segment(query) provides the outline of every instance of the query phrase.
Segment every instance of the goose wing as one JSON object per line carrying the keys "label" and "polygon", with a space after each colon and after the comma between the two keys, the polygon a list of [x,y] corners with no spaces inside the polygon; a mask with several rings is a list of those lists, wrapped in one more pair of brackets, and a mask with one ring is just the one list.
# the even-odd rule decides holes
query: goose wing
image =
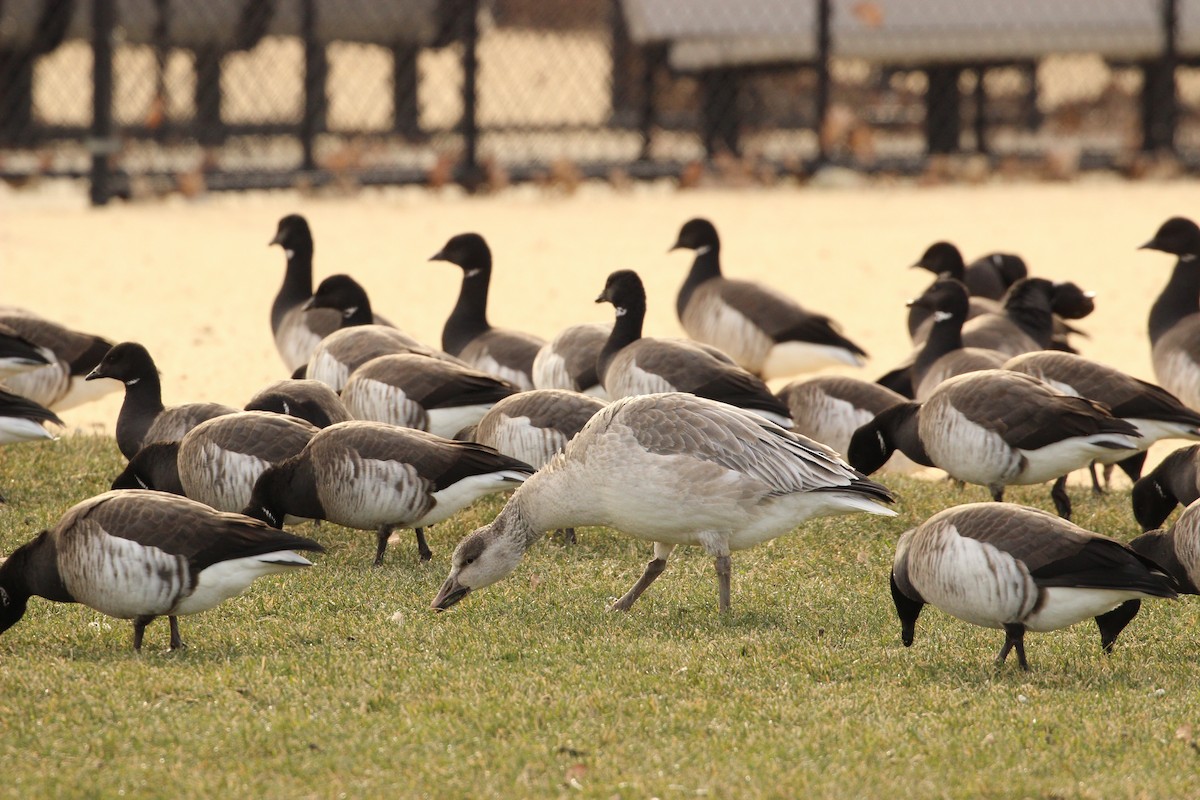
{"label": "goose wing", "polygon": [[[768,287],[749,281],[724,279],[707,282],[722,301],[753,321],[769,336],[776,341],[799,341],[845,348],[858,355],[866,356],[864,351],[841,334],[836,323],[827,316],[807,311],[786,296]],[[697,288],[697,294],[706,290],[706,285]]]}

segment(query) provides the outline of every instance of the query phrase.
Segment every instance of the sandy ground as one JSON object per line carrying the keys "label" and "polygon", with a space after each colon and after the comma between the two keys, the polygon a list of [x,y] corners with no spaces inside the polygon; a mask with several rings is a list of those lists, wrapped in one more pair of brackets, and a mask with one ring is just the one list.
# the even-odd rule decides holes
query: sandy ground
{"label": "sandy ground", "polygon": [[[1166,255],[1136,250],[1168,216],[1198,214],[1200,183],[1134,183],[1088,176],[1073,184],[1000,184],[977,187],[884,187],[678,191],[666,185],[643,186],[625,194],[587,185],[570,198],[527,186],[489,198],[469,198],[452,191],[389,190],[343,198],[302,197],[294,193],[233,195],[92,210],[74,190],[0,195],[0,304],[18,304],[78,329],[146,344],[161,369],[166,404],[206,400],[242,405],[260,387],[285,375],[271,338],[268,313],[285,268],[281,250],[267,247],[279,217],[292,211],[306,214],[315,232],[315,278],[348,271],[367,287],[376,309],[425,342],[435,343],[460,286],[457,267],[427,260],[453,234],[474,229],[489,239],[495,259],[489,314],[494,325],[520,328],[548,337],[569,323],[609,320],[611,307],[592,303],[610,270],[633,267],[644,277],[649,297],[647,335],[681,335],[674,313],[674,296],[690,264],[690,254],[667,252],[681,223],[695,215],[709,216],[721,231],[726,275],[762,280],[841,321],[846,333],[873,356],[860,376],[873,380],[908,352],[904,302],[929,283],[928,273],[906,268],[937,238],[956,242],[968,259],[996,249],[1020,253],[1036,275],[1075,281],[1098,292],[1096,312],[1081,324],[1092,337],[1079,343],[1083,354],[1152,379],[1145,317],[1173,262]],[[120,393],[63,414],[73,430],[111,430],[122,399]],[[1176,445],[1156,447],[1157,458]]]}

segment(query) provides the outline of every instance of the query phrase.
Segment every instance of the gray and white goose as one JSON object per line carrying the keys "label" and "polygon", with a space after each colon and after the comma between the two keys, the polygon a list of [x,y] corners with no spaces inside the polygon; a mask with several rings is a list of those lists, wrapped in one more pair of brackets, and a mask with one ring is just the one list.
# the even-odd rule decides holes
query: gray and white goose
{"label": "gray and white goose", "polygon": [[[1146,457],[1146,450],[1157,441],[1175,438],[1200,440],[1200,413],[1183,405],[1175,396],[1158,386],[1135,378],[1112,367],[1069,353],[1054,351],[1027,353],[1005,363],[1004,368],[1037,377],[1065,393],[1084,397],[1105,404],[1114,416],[1126,420],[1136,427],[1140,435],[1137,452],[1123,455],[1118,451],[1097,460],[1105,465],[1106,479],[1114,464],[1119,465],[1133,481],[1139,480]],[[1093,473],[1094,489],[1100,489]]]}
{"label": "gray and white goose", "polygon": [[1131,541],[1129,547],[1160,566],[1172,576],[1180,593],[1193,595],[1200,594],[1200,503],[1193,501],[1168,530],[1147,532]]}
{"label": "gray and white goose", "polygon": [[725,350],[743,368],[765,379],[788,376],[836,364],[862,366],[867,355],[863,349],[843,335],[830,317],[808,311],[782,293],[758,283],[726,278],[722,275],[720,261],[720,241],[714,225],[706,219],[694,218],[683,225],[671,250],[690,249],[696,254],[690,271],[678,294],[676,308],[680,323],[691,338]]}
{"label": "gray and white goose", "polygon": [[[846,376],[828,375],[793,381],[775,393],[788,407],[793,424],[792,430],[830,447],[840,454],[847,453],[853,432],[887,409],[908,401],[906,397],[877,384]],[[925,469],[897,450],[880,469],[891,472],[912,473]]]}
{"label": "gray and white goose", "polygon": [[1175,582],[1157,563],[1118,541],[1081,528],[1043,511],[1007,503],[979,503],[958,506],[938,513],[900,537],[891,573],[891,594],[901,623],[903,645],[911,646],[918,617],[926,603],[974,625],[1005,630],[1005,642],[995,661],[1000,666],[1015,648],[1021,669],[1029,669],[1024,647],[1025,631],[1043,632],[1061,629],[1091,617],[1096,619],[1104,651],[1110,653],[1117,637],[1138,612],[1142,598],[1176,598]]}
{"label": "gray and white goose", "polygon": [[[307,219],[298,214],[290,214],[280,219],[276,233],[269,246],[278,245],[283,249],[286,260],[285,278],[271,308],[271,326],[277,350],[290,373],[305,365],[318,342],[341,326],[341,317],[331,310],[305,306],[312,295],[314,242]],[[374,318],[373,322],[384,325],[391,325],[384,318]]]}
{"label": "gray and white goose", "polygon": [[597,360],[600,352],[611,333],[612,325],[605,323],[585,323],[567,327],[541,348],[533,361],[532,378],[535,389],[559,389],[577,392],[604,399],[608,398],[596,370]]}
{"label": "gray and white goose", "polygon": [[454,551],[450,573],[431,605],[443,610],[514,572],[525,552],[548,530],[600,524],[653,543],[654,557],[635,584],[612,608],[626,611],[661,573],[675,546],[697,544],[715,559],[720,611],[730,609],[731,554],[794,531],[800,522],[815,517],[861,512],[895,515],[886,505],[894,500],[889,490],[854,471],[829,449],[739,408],[685,393],[666,393],[618,399],[595,414],[566,447],[514,493],[495,520],[466,537]]}
{"label": "gray and white goose", "polygon": [[1200,409],[1200,228],[1190,219],[1175,217],[1163,223],[1152,238],[1138,249],[1156,250],[1177,256],[1177,261],[1169,281],[1152,306],[1149,317],[1152,363],[1158,383],[1191,408]]}
{"label": "gray and white goose", "polygon": [[114,481],[111,488],[141,488],[182,494],[220,511],[241,511],[249,504],[252,490],[259,476],[267,469],[299,453],[319,429],[304,420],[271,412],[251,411],[220,416],[197,425],[178,442],[154,442],[143,447]]}
{"label": "gray and white goose", "polygon": [[854,433],[847,455],[849,463],[867,475],[876,471],[898,448],[916,463],[943,469],[954,479],[987,487],[995,501],[1003,500],[1005,486],[1035,484],[1055,480],[1051,496],[1060,515],[1069,519],[1072,507],[1065,487],[1066,475],[1113,451],[1136,452],[1139,438],[1136,426],[1112,416],[1104,406],[1089,399],[1067,395],[1035,377],[1006,370],[984,370],[957,376],[940,384],[924,403],[910,402],[889,408]]}
{"label": "gray and white goose", "polygon": [[1161,526],[1177,505],[1189,506],[1200,498],[1200,445],[1190,445],[1171,452],[1150,472],[1144,475],[1134,483],[1131,493],[1131,503],[1134,516],[1143,531],[1150,531]]}
{"label": "gray and white goose", "polygon": [[96,335],[75,331],[23,309],[7,307],[0,310],[0,323],[33,346],[51,363],[6,377],[3,382],[7,389],[54,411],[63,411],[97,399],[116,390],[116,386],[87,383],[86,376],[112,346],[111,342]]}
{"label": "gray and white goose", "polygon": [[397,329],[372,323],[373,315],[368,295],[362,287],[348,275],[338,274],[325,278],[308,302],[308,308],[335,309],[340,313],[342,327],[322,339],[314,349],[305,370],[305,378],[322,381],[339,393],[353,371],[368,361],[383,355],[411,353],[462,363],[447,354],[427,346]]}
{"label": "gray and white goose", "polygon": [[412,429],[372,422],[354,421],[332,425],[316,433],[300,453],[264,471],[256,483],[244,513],[280,526],[285,515],[330,521],[351,528],[377,531],[376,565],[380,565],[394,528],[415,528],[420,559],[427,562],[432,554],[424,538],[423,528],[444,520],[486,494],[513,489],[534,472],[529,465],[472,442],[458,442]]}
{"label": "gray and white goose", "polygon": [[200,503],[170,494],[136,490],[107,492],[72,506],[56,524],[13,552],[0,568],[0,633],[21,620],[30,597],[37,596],[56,602],[79,602],[112,617],[133,620],[133,648],[140,651],[146,626],[158,616],[170,616],[170,649],[183,648],[176,616],[203,612],[246,590],[257,577],[312,565],[294,550],[322,552],[323,548],[312,540],[275,530],[243,515],[217,512]]}
{"label": "gray and white goose", "polygon": [[[515,394],[496,403],[470,431],[470,438],[499,452],[529,464],[536,470],[542,468],[556,455],[564,450],[567,444],[606,403],[598,398],[572,391],[556,389],[536,389]],[[564,538],[569,544],[575,541],[574,528],[564,529]]]}
{"label": "gray and white goose", "polygon": [[732,362],[714,355],[709,345],[678,340],[642,337],[642,328],[646,310],[646,296],[640,277],[632,270],[618,270],[608,277],[605,288],[595,302],[609,302],[614,306],[616,318],[611,334],[598,359],[597,371],[608,395],[613,398],[664,392],[687,392],[740,407],[786,427],[792,424],[787,407],[771,393],[763,381]]}
{"label": "gray and white goose", "polygon": [[492,269],[492,254],[484,238],[475,232],[453,236],[430,260],[448,262],[462,268],[463,278],[458,299],[443,329],[442,346],[445,351],[461,359],[473,367],[506,380],[523,390],[534,388],[533,365],[538,353],[546,343],[542,338],[524,332],[492,327],[487,318],[487,307]]}
{"label": "gray and white goose", "polygon": [[247,411],[264,411],[296,417],[307,421],[320,429],[336,423],[351,420],[352,416],[336,393],[324,382],[307,379],[285,379],[266,386],[254,395],[243,408]]}
{"label": "gray and white goose", "polygon": [[363,364],[350,375],[341,393],[342,400],[354,418],[420,429],[449,439],[464,428],[477,423],[496,403],[518,391],[515,386],[488,373],[418,354],[399,354],[379,357]]}
{"label": "gray and white goose", "polygon": [[163,405],[159,373],[151,356],[144,346],[135,342],[123,342],[114,346],[87,376],[89,381],[105,378],[121,381],[125,388],[125,398],[117,419],[115,433],[119,449],[127,459],[132,458],[145,443],[177,440],[201,422],[221,415],[238,412],[237,408],[215,403],[190,403],[168,408]]}

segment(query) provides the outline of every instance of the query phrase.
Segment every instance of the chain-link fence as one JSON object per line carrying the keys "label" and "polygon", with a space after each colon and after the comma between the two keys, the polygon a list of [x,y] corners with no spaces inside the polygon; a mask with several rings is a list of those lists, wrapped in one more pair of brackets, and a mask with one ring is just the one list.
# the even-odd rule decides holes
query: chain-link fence
{"label": "chain-link fence", "polygon": [[1166,153],[1187,167],[1199,152],[1195,110],[1200,101],[1200,0],[571,0],[0,0],[0,177],[13,184],[45,175],[90,176],[95,203],[116,195],[324,184],[461,183],[471,188],[532,179],[572,182],[588,176],[662,177],[708,168],[751,179],[760,174],[805,173],[830,162],[865,170],[922,170],[932,154],[981,153],[994,165],[1012,159],[1052,159],[1064,173],[1084,166],[1131,164],[1143,152]]}

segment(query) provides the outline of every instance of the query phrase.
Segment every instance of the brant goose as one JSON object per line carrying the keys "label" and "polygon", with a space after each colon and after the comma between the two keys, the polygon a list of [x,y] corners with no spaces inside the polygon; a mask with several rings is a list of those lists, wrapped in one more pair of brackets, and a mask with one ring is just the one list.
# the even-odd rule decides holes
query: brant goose
{"label": "brant goose", "polygon": [[1137,427],[1111,415],[1105,406],[1088,399],[1066,395],[1035,377],[1006,370],[983,370],[953,377],[938,386],[924,403],[910,402],[889,408],[854,433],[847,454],[850,464],[867,475],[875,472],[897,448],[919,464],[939,467],[958,480],[987,487],[995,501],[1002,500],[1005,486],[1036,484],[1055,479],[1051,496],[1060,515],[1068,519],[1072,508],[1065,488],[1066,474],[1114,451],[1130,454],[1139,448]]}
{"label": "brant goose", "polygon": [[1149,322],[1153,366],[1158,383],[1191,408],[1200,409],[1200,260],[1200,229],[1193,221],[1176,216],[1163,223],[1150,241],[1138,249],[1151,249],[1175,255],[1179,257],[1168,282],[1151,308]]}
{"label": "brant goose", "polygon": [[529,547],[547,530],[600,524],[653,543],[654,556],[637,582],[612,608],[626,611],[661,573],[676,545],[698,544],[715,559],[720,611],[730,610],[731,554],[796,530],[797,524],[810,518],[859,512],[894,515],[884,504],[894,501],[889,490],[852,470],[831,450],[739,408],[685,393],[664,393],[619,399],[597,412],[559,454],[514,493],[495,520],[466,537],[453,552],[451,571],[431,605],[446,610],[471,592],[492,584],[512,573]]}
{"label": "brant goose", "polygon": [[7,389],[55,411],[63,411],[99,398],[116,390],[116,386],[88,384],[85,377],[113,345],[99,336],[74,331],[22,309],[8,307],[0,311],[0,323],[37,349],[51,363],[6,378],[4,382]]}
{"label": "brant goose", "polygon": [[471,366],[506,380],[523,390],[533,388],[533,363],[540,349],[546,344],[544,340],[527,333],[491,327],[487,318],[487,303],[492,267],[492,255],[484,238],[476,233],[464,233],[452,237],[439,252],[431,257],[429,261],[446,261],[462,268],[463,276],[459,297],[443,329],[442,346],[445,351],[460,358]]}
{"label": "brant goose", "polygon": [[153,360],[144,346],[135,342],[124,342],[113,346],[94,369],[87,375],[86,380],[109,378],[122,382],[125,387],[125,398],[118,416],[115,433],[118,446],[122,454],[130,460],[145,443],[164,441],[178,441],[184,434],[203,421],[222,415],[237,412],[236,408],[216,403],[193,403],[165,408],[162,401],[160,376]]}
{"label": "brant goose", "polygon": [[276,530],[242,515],[217,512],[200,503],[170,494],[134,490],[103,493],[73,506],[52,529],[45,530],[15,551],[0,567],[0,633],[8,629],[23,617],[29,598],[36,595],[55,602],[79,602],[113,617],[133,620],[133,648],[140,651],[146,626],[159,616],[169,616],[171,650],[183,648],[176,616],[201,612],[243,592],[260,576],[312,565],[293,550],[323,552],[322,546],[311,540]]}
{"label": "brant goose", "polygon": [[247,411],[264,411],[291,416],[306,420],[318,428],[323,428],[335,423],[351,420],[351,415],[339,397],[327,384],[317,380],[301,379],[286,379],[267,386],[254,395],[243,409]]}
{"label": "brant goose", "polygon": [[378,531],[375,565],[380,565],[393,528],[414,527],[421,561],[431,559],[423,528],[443,520],[487,494],[514,488],[534,472],[530,466],[478,444],[445,439],[422,431],[367,421],[351,421],[330,426],[316,433],[300,453],[264,471],[256,483],[245,513],[280,527],[286,514],[309,519],[323,519],[352,528]]}
{"label": "brant goose", "polygon": [[608,277],[604,290],[595,301],[614,304],[616,319],[612,332],[598,359],[597,370],[607,394],[613,398],[662,392],[688,392],[741,407],[786,427],[792,424],[786,406],[772,394],[763,381],[730,361],[714,356],[710,346],[675,340],[641,337],[646,307],[645,291],[639,276],[631,270],[618,270]]}
{"label": "brant goose", "polygon": [[1177,505],[1189,506],[1200,497],[1200,444],[1180,448],[1167,455],[1154,469],[1136,481],[1131,492],[1131,499],[1134,516],[1144,532],[1160,527]]}
{"label": "brant goose", "polygon": [[1024,278],[1028,277],[1028,270],[1025,262],[1019,255],[996,252],[981,257],[965,267],[962,279],[972,296],[996,300],[1001,300],[1012,285]]}
{"label": "brant goose", "polygon": [[1130,542],[1129,547],[1159,565],[1172,576],[1181,594],[1200,594],[1200,523],[1200,504],[1190,503],[1169,530],[1147,532]]}
{"label": "brant goose", "polygon": [[932,327],[928,337],[918,352],[910,369],[912,386],[917,400],[925,400],[939,384],[951,377],[969,372],[1000,367],[1008,356],[993,349],[965,346],[962,328],[967,317],[968,299],[966,287],[958,280],[944,278],[938,280],[920,297],[910,302],[910,307],[926,308],[932,311]]}
{"label": "brant goose", "polygon": [[902,628],[902,641],[906,647],[913,643],[915,622],[926,603],[971,624],[1005,630],[1005,642],[995,661],[999,667],[1014,648],[1022,670],[1029,670],[1024,647],[1025,631],[1054,631],[1094,616],[1105,652],[1110,652],[1118,635],[1139,611],[1141,597],[1176,598],[1172,579],[1158,564],[1115,540],[1093,533],[1040,510],[1004,503],[976,503],[945,509],[900,537],[891,573],[891,593]]}
{"label": "brant goose", "polygon": [[612,325],[605,323],[587,323],[567,327],[540,349],[533,363],[532,378],[536,389],[559,389],[577,392],[604,399],[608,399],[596,371],[597,360],[600,352],[611,333]]}
{"label": "brant goose", "polygon": [[783,294],[757,283],[722,277],[720,262],[720,241],[714,225],[706,219],[696,218],[684,223],[671,250],[690,249],[696,254],[690,271],[677,296],[676,311],[684,330],[694,339],[717,347],[726,352],[743,368],[766,379],[791,375],[834,364],[862,366],[867,354],[863,349],[842,335],[829,317],[807,311]]}

